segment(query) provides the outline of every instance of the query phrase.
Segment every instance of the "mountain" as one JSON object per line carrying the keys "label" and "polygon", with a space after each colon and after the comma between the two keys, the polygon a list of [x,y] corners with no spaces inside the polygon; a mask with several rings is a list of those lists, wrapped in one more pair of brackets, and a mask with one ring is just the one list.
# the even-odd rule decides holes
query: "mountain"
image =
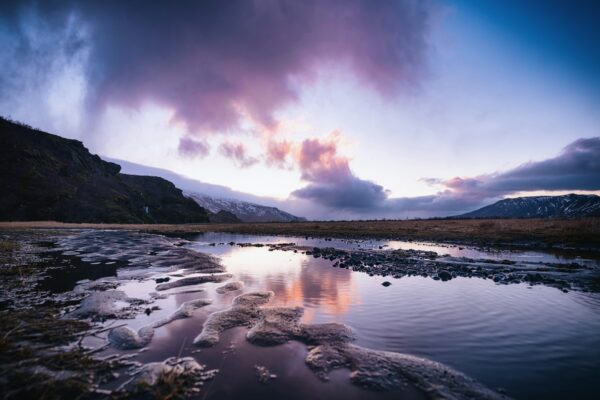
{"label": "mountain", "polygon": [[226,211],[234,215],[241,220],[245,222],[283,222],[304,221],[305,219],[293,215],[274,207],[270,207],[256,204],[239,200],[218,198],[196,193],[186,193],[189,197],[196,201],[199,205],[213,213],[217,213],[222,211]]}
{"label": "mountain", "polygon": [[233,199],[273,207],[282,207],[281,201],[273,198],[259,196],[248,193],[236,191],[226,186],[208,183],[187,177],[166,169],[143,165],[124,160],[107,157],[103,157],[103,159],[120,165],[123,173],[138,175],[154,176],[158,176],[168,180],[187,193],[200,193],[207,196],[219,198]]}
{"label": "mountain", "polygon": [[[306,219],[282,211],[279,207],[286,206],[282,202],[272,198],[258,196],[233,190],[225,186],[207,183],[186,177],[165,169],[151,167],[122,160],[105,157],[106,159],[119,164],[125,172],[141,175],[156,175],[173,182],[189,196],[195,199],[199,205],[214,213],[221,211],[228,211],[244,222],[279,222],[302,221]],[[210,217],[211,222],[235,222],[230,216],[223,215]]]}
{"label": "mountain", "polygon": [[31,127],[0,118],[0,179],[2,186],[0,197],[0,220],[52,220],[68,222],[145,223],[177,223],[208,222],[208,213],[194,201],[184,196],[181,190],[167,180],[157,177],[129,175],[120,173],[121,167],[117,164],[105,161],[89,152],[80,141],[72,140],[36,130]]}
{"label": "mountain", "polygon": [[572,218],[600,216],[600,196],[592,195],[583,195],[569,194],[561,196],[544,196],[512,198],[501,200],[495,203],[465,214],[460,215],[454,218]]}
{"label": "mountain", "polygon": [[211,213],[209,217],[209,221],[212,223],[239,223],[244,222],[232,213],[224,210],[221,210],[215,213]]}

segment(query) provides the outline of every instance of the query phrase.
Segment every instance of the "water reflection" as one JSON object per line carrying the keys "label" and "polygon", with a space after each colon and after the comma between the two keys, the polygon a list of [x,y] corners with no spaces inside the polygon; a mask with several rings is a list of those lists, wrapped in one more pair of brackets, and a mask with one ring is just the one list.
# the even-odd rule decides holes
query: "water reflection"
{"label": "water reflection", "polygon": [[263,236],[223,233],[203,233],[193,238],[195,248],[201,251],[210,252],[214,254],[224,254],[229,252],[229,246],[210,246],[210,244],[245,243],[256,243],[269,244],[293,242],[300,246],[329,247],[348,250],[355,249],[370,249],[374,250],[393,249],[433,251],[439,255],[449,255],[453,257],[464,257],[478,259],[505,260],[528,262],[555,263],[569,263],[576,262],[583,265],[595,267],[600,267],[600,261],[596,254],[585,254],[580,252],[554,249],[546,251],[520,250],[501,248],[480,248],[469,246],[463,246],[439,243],[391,240],[326,239],[302,237]]}
{"label": "water reflection", "polygon": [[349,311],[350,306],[360,304],[361,298],[350,270],[333,268],[328,261],[313,258],[304,254],[278,251],[269,251],[265,248],[242,247],[229,247],[229,251],[221,256],[229,272],[245,283],[246,287],[252,290],[271,290],[276,294],[272,304],[279,306],[300,306],[305,308],[304,320],[308,322],[313,320],[316,312],[327,315],[336,319]]}
{"label": "water reflection", "polygon": [[[332,267],[330,261],[293,252],[269,251],[267,247],[209,246],[200,242],[198,248],[219,255],[228,271],[245,282],[248,290],[273,290],[276,294],[272,305],[299,306],[305,307],[305,320],[312,322],[344,322],[355,330],[359,344],[370,348],[414,354],[446,363],[476,378],[491,387],[503,387],[515,398],[559,399],[575,395],[579,398],[596,398],[595,382],[600,360],[600,295],[577,292],[564,293],[553,288],[538,286],[530,288],[525,284],[497,285],[490,280],[459,278],[444,282],[418,277],[391,279],[391,287],[382,287],[383,278]],[[300,242],[305,239],[239,236],[234,241],[266,243],[273,240]],[[374,246],[371,241],[360,246]],[[327,241],[324,246],[336,245]]]}

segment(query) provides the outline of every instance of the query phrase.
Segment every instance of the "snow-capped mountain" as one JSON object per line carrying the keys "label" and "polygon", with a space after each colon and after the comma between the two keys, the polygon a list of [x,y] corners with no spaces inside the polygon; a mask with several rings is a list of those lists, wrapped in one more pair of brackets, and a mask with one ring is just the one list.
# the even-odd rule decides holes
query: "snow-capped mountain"
{"label": "snow-capped mountain", "polygon": [[270,207],[233,199],[219,198],[197,193],[186,193],[186,196],[191,198],[204,208],[215,214],[221,211],[226,211],[235,215],[236,217],[245,222],[283,222],[302,221],[306,219],[298,217],[283,211],[275,207]]}
{"label": "snow-capped mountain", "polygon": [[561,196],[546,196],[524,197],[504,199],[492,204],[471,212],[457,216],[459,218],[574,218],[583,217],[600,216],[600,196],[592,195],[583,195],[570,194]]}

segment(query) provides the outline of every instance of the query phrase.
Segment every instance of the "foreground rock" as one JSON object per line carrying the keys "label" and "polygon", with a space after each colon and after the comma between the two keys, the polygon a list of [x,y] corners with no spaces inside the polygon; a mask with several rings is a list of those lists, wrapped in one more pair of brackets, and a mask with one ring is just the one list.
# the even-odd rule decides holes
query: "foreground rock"
{"label": "foreground rock", "polygon": [[206,275],[191,277],[183,278],[178,280],[160,284],[156,288],[157,291],[162,291],[174,288],[185,286],[189,286],[201,284],[209,282],[222,282],[232,277],[232,274],[220,274],[216,275],[212,274],[210,275]]}
{"label": "foreground rock", "polygon": [[143,304],[145,302],[138,299],[128,298],[123,291],[115,290],[109,290],[101,292],[93,292],[83,299],[80,305],[75,311],[71,312],[68,316],[78,318],[90,318],[93,320],[104,320],[110,318],[129,318],[134,311],[132,307]]}
{"label": "foreground rock", "polygon": [[244,283],[240,281],[231,281],[233,282],[229,282],[224,285],[217,288],[216,291],[217,293],[222,294],[240,290],[244,287]]}
{"label": "foreground rock", "polygon": [[192,396],[197,396],[205,382],[214,378],[219,371],[215,369],[213,370],[207,370],[205,365],[201,365],[193,357],[182,357],[184,358],[171,357],[162,362],[154,362],[146,364],[139,369],[125,387],[120,390],[117,397],[128,398],[152,398],[159,399],[182,398],[188,398]]}
{"label": "foreground rock", "polygon": [[261,313],[259,306],[268,303],[274,294],[272,291],[266,292],[258,292],[250,293],[239,296],[234,299],[232,305],[229,309],[212,313],[205,322],[201,333],[195,338],[193,343],[200,346],[212,346],[219,343],[220,333],[225,330],[240,326],[245,326],[250,327],[253,323],[257,321]]}
{"label": "foreground rock", "polygon": [[300,322],[304,310],[299,307],[264,307],[273,296],[272,292],[256,292],[237,296],[229,309],[211,314],[194,343],[203,346],[211,346],[218,343],[220,332],[238,326],[250,327],[245,337],[252,343],[266,346],[282,344],[291,340],[297,340],[310,346],[305,362],[319,378],[327,380],[329,372],[336,369],[345,368],[350,369],[350,381],[362,387],[378,390],[399,388],[405,385],[413,385],[423,391],[428,397],[442,399],[507,399],[502,395],[490,390],[469,377],[442,364],[424,359],[397,353],[376,351],[353,345],[354,336],[352,330],[345,325],[336,323],[318,324],[305,324]]}
{"label": "foreground rock", "polygon": [[154,334],[154,330],[171,322],[180,319],[191,317],[194,311],[198,308],[211,304],[210,300],[199,299],[183,303],[178,309],[169,316],[163,319],[157,321],[148,326],[144,326],[137,331],[127,326],[122,326],[114,328],[110,330],[107,339],[112,346],[119,349],[133,349],[145,347],[150,343]]}

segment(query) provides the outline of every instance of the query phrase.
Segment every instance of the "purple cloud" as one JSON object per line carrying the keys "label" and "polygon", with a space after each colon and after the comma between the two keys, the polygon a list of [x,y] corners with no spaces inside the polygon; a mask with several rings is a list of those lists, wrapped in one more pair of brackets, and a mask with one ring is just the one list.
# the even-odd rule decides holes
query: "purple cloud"
{"label": "purple cloud", "polygon": [[326,207],[350,210],[358,214],[392,218],[401,215],[424,216],[443,216],[465,212],[488,204],[510,194],[521,192],[544,190],[548,191],[559,190],[600,190],[600,137],[586,139],[579,139],[565,147],[558,156],[546,160],[527,163],[508,171],[474,177],[457,177],[446,180],[434,178],[424,178],[423,180],[433,185],[442,185],[444,189],[435,194],[425,196],[390,198],[387,191],[381,186],[354,176],[350,169],[348,160],[338,155],[335,143],[315,140],[308,140],[303,143],[300,159],[301,172],[304,179],[313,183],[292,193],[294,197],[308,199]]}
{"label": "purple cloud", "polygon": [[[149,100],[173,109],[177,120],[185,123],[192,132],[221,132],[236,127],[244,114],[267,127],[275,126],[273,111],[297,99],[297,91],[289,80],[311,79],[319,65],[332,62],[347,65],[362,82],[385,95],[394,94],[403,85],[412,85],[422,73],[427,30],[432,7],[429,1],[399,0],[395,1],[339,0],[288,0],[272,1],[234,0],[180,1],[175,4],[164,1],[88,1],[78,2],[65,0],[57,2],[7,2],[0,10],[0,17],[11,21],[12,40],[19,45],[22,65],[40,61],[40,50],[32,51],[26,25],[16,22],[24,10],[34,10],[48,30],[61,30],[71,17],[83,33],[75,45],[89,49],[87,76],[90,89],[88,103],[96,114],[103,105],[115,103],[135,107]],[[5,87],[10,80],[11,71],[3,71],[0,82]]]}
{"label": "purple cloud", "polygon": [[223,142],[219,147],[219,152],[225,157],[233,160],[238,166],[242,168],[247,168],[259,162],[258,158],[247,155],[247,151],[245,146],[241,143]]}
{"label": "purple cloud", "polygon": [[600,190],[600,137],[579,139],[565,147],[558,156],[543,161],[529,162],[508,171],[499,173],[484,175],[472,178],[462,178],[458,177],[445,181],[438,181],[454,193],[459,193],[463,195],[498,196],[523,191],[546,190]]}
{"label": "purple cloud", "polygon": [[178,152],[181,156],[189,158],[202,158],[208,155],[210,150],[209,146],[206,142],[195,139],[188,137],[184,137],[180,139],[178,147]]}
{"label": "purple cloud", "polygon": [[340,132],[333,132],[329,139],[325,140],[313,139],[307,139],[302,142],[297,156],[297,160],[303,180],[310,182],[307,186],[293,192],[292,196],[303,199],[311,200],[321,205],[333,208],[360,210],[377,209],[387,197],[387,193],[383,187],[372,182],[358,178],[352,172],[349,165],[349,160],[337,153],[337,144],[340,136]]}

